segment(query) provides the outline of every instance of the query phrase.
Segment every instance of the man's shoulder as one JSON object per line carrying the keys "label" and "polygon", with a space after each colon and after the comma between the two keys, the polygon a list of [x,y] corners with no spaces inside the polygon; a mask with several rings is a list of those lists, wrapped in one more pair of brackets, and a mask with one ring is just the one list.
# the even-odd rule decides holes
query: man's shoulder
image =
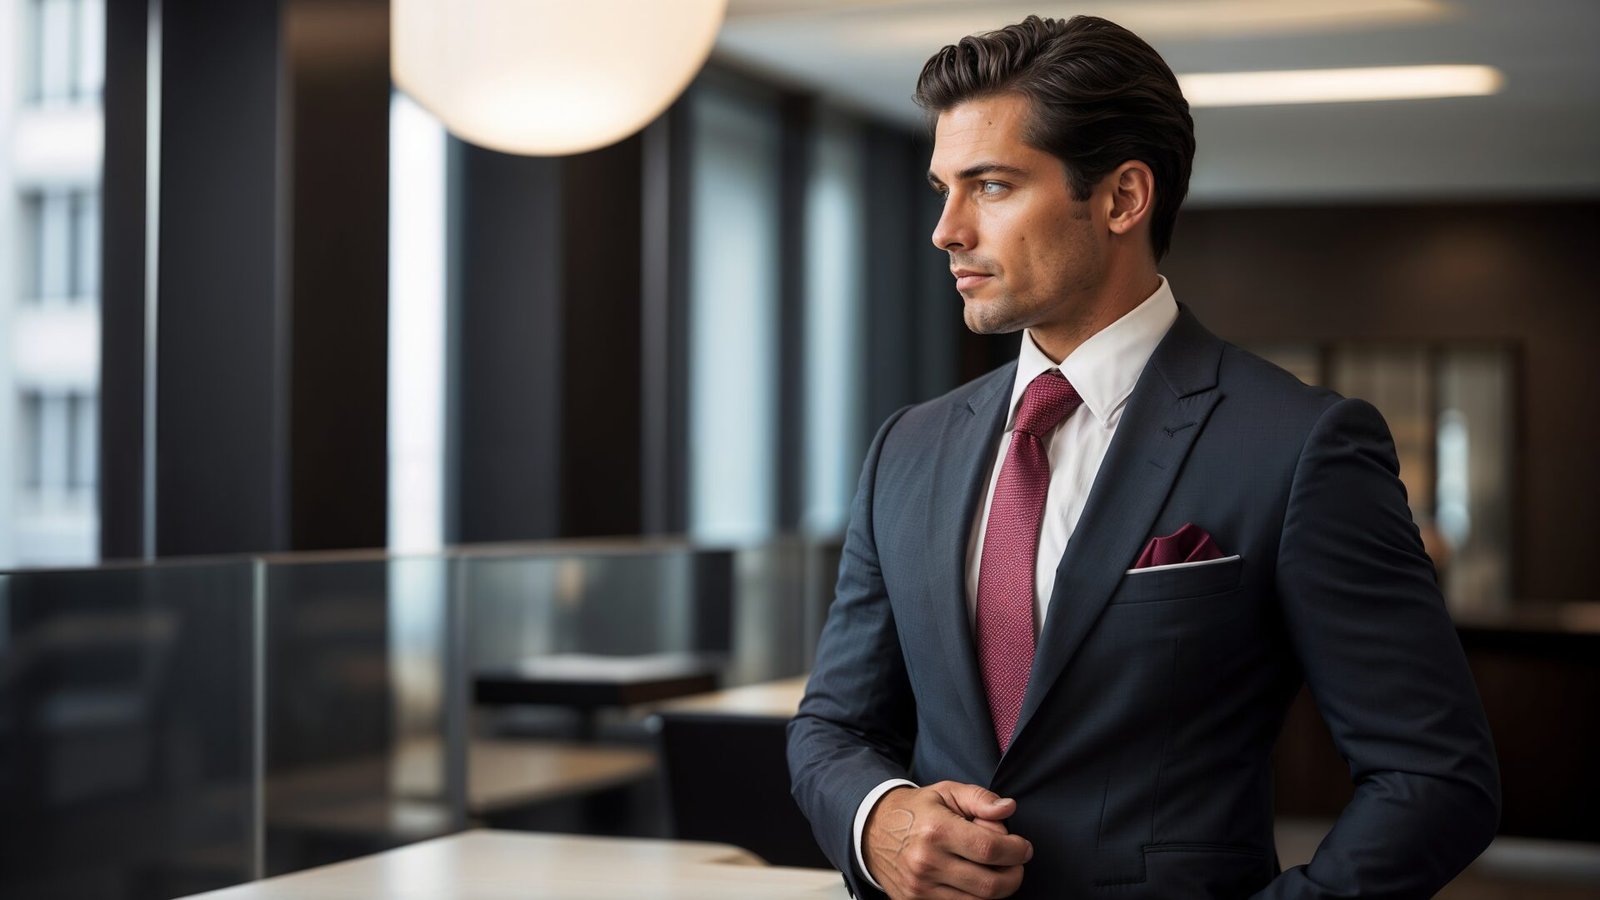
{"label": "man's shoulder", "polygon": [[1298,448],[1324,413],[1345,398],[1325,387],[1303,382],[1299,377],[1265,358],[1211,333],[1188,308],[1184,308],[1151,361],[1173,391],[1179,394],[1214,389],[1222,395],[1214,410],[1214,423],[1225,432],[1242,428],[1250,434],[1253,448],[1266,452],[1272,447]]}
{"label": "man's shoulder", "polygon": [[936,397],[909,406],[901,412],[893,427],[893,432],[897,438],[908,433],[914,434],[939,433],[946,428],[951,410],[966,410],[974,412],[980,407],[995,399],[1002,392],[1009,393],[1015,381],[1017,362],[1013,359],[983,375],[962,384]]}
{"label": "man's shoulder", "polygon": [[1222,341],[1222,353],[1218,376],[1219,384],[1228,395],[1253,398],[1319,412],[1342,398],[1335,392],[1325,387],[1304,382],[1295,374],[1259,355],[1230,342]]}

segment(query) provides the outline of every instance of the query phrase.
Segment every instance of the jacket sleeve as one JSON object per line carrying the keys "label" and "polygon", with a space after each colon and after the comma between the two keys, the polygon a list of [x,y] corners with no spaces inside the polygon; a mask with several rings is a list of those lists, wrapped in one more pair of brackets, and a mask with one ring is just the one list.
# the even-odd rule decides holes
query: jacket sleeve
{"label": "jacket sleeve", "polygon": [[906,410],[902,409],[884,422],[866,456],[845,539],[835,595],[818,644],[816,661],[797,715],[788,726],[788,758],[794,799],[811,823],[819,846],[845,877],[856,897],[883,896],[865,881],[854,862],[853,821],[860,802],[876,786],[889,779],[907,778],[916,726],[915,709],[893,615],[879,566],[873,523],[876,472],[887,434]]}
{"label": "jacket sleeve", "polygon": [[1352,775],[1354,796],[1308,864],[1286,870],[1258,896],[1265,898],[1431,897],[1482,852],[1497,830],[1500,810],[1499,775],[1490,733],[1464,654],[1408,508],[1390,432],[1378,411],[1363,400],[1341,400],[1328,407],[1311,431],[1299,458],[1287,504],[1277,562],[1277,585],[1284,623],[1310,690]]}

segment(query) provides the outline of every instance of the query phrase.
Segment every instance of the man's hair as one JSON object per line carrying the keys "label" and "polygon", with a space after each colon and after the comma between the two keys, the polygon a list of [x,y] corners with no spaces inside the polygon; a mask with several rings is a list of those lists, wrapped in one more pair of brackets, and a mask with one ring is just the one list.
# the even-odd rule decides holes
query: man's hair
{"label": "man's hair", "polygon": [[969,36],[936,52],[924,66],[913,97],[935,123],[939,114],[965,102],[1007,94],[1026,96],[1031,106],[1024,141],[1062,160],[1075,200],[1087,200],[1100,179],[1128,160],[1142,161],[1152,169],[1155,182],[1155,202],[1150,231],[1155,258],[1161,259],[1168,250],[1177,213],[1187,192],[1195,146],[1192,118],[1175,76],[1159,54],[1139,36],[1103,18],[1078,15],[1066,21],[1029,16],[1021,22],[986,34]]}

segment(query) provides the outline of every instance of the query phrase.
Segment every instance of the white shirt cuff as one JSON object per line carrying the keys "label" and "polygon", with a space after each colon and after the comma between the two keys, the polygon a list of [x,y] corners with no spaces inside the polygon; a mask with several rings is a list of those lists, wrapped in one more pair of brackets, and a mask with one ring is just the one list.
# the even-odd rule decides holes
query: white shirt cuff
{"label": "white shirt cuff", "polygon": [[919,787],[915,783],[904,779],[890,779],[880,784],[867,794],[858,808],[853,827],[853,840],[858,866],[864,878],[873,888],[882,891],[883,887],[875,881],[867,868],[862,851],[862,844],[865,825],[870,813],[882,796],[892,789],[900,786]]}

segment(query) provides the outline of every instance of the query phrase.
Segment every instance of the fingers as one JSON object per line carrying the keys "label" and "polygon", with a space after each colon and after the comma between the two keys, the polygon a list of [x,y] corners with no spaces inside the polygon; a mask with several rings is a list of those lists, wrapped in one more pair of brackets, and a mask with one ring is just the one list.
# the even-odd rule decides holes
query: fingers
{"label": "fingers", "polygon": [[957,891],[959,896],[969,896],[988,899],[1009,897],[1017,891],[1023,880],[1023,867],[1019,865],[1002,868],[993,868],[968,864],[952,868],[948,873],[947,885]]}
{"label": "fingers", "polygon": [[994,900],[994,898],[977,897],[965,891],[944,885],[939,885],[925,891],[910,895],[915,900],[976,900]]}
{"label": "fingers", "polygon": [[956,818],[944,822],[933,837],[936,846],[959,857],[984,866],[996,867],[1019,866],[1032,858],[1032,844],[1021,836],[997,832],[993,828]]}
{"label": "fingers", "polygon": [[1011,834],[1000,820],[1014,813],[1016,803],[977,786],[946,782],[926,788],[898,788],[887,792],[867,816],[861,849],[868,872],[896,898],[949,897],[969,899],[1009,897],[1021,885],[1023,864],[1032,858],[1032,844],[1020,836]]}
{"label": "fingers", "polygon": [[1006,826],[1001,822],[993,820],[980,818],[975,818],[970,821],[973,825],[990,831],[999,834],[1008,834],[1010,833]]}
{"label": "fingers", "polygon": [[1001,797],[993,792],[976,785],[944,782],[934,786],[946,799],[952,809],[969,819],[980,818],[992,820],[1003,820],[1015,812],[1016,804],[1013,799]]}
{"label": "fingers", "polygon": [[913,847],[897,861],[893,879],[898,890],[890,890],[895,897],[938,897],[983,898],[989,900],[1011,896],[1022,883],[1023,866],[993,867],[976,863],[948,851],[926,844]]}

